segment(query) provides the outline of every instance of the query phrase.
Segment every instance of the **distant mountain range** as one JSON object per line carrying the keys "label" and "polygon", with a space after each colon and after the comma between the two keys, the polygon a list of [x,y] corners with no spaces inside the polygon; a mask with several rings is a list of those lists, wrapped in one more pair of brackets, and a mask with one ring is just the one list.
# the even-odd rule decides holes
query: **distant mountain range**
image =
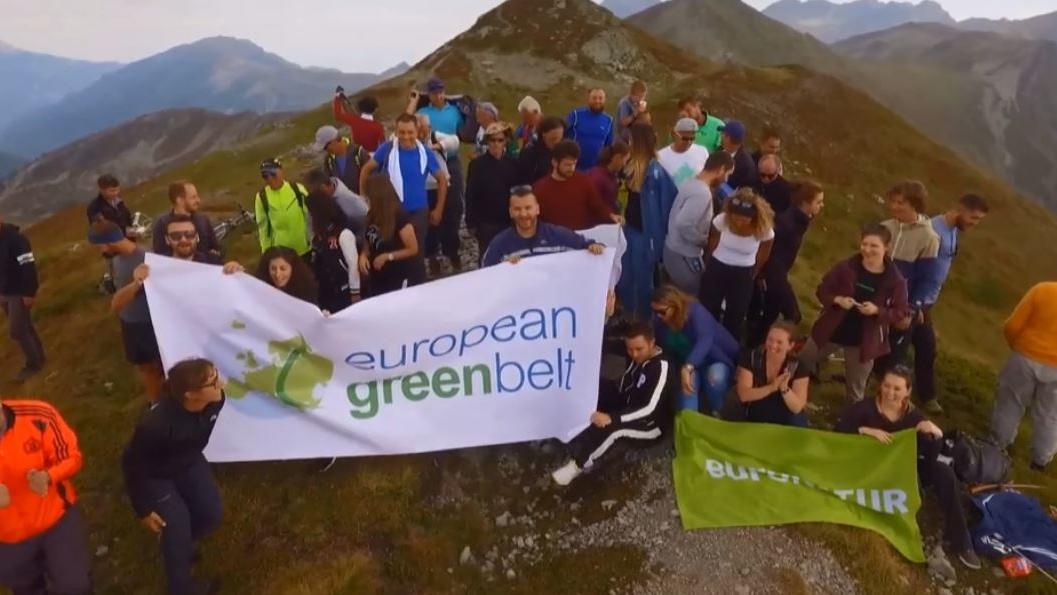
{"label": "distant mountain range", "polygon": [[177,47],[108,72],[86,87],[68,95],[57,102],[26,114],[0,132],[0,149],[26,157],[32,157],[140,115],[171,108],[198,107],[225,113],[252,111],[260,113],[302,110],[324,103],[338,83],[350,90],[360,89],[379,80],[378,74],[351,74],[329,69],[303,68],[266,51],[249,41],[225,37],[213,37]]}
{"label": "distant mountain range", "polygon": [[[55,103],[70,93],[84,88],[96,81],[102,75],[120,68],[122,64],[111,62],[93,62],[64,58],[21,50],[0,41],[0,79],[3,83],[4,92],[0,92],[0,131],[12,122],[38,107]],[[4,174],[0,168],[0,178]]]}
{"label": "distant mountain range", "polygon": [[11,153],[0,151],[0,182],[18,167],[26,162],[25,158]]}
{"label": "distant mountain range", "polygon": [[931,0],[926,0],[917,4],[876,0],[856,0],[852,2],[838,4],[824,0],[779,0],[765,9],[762,14],[811,35],[824,42],[829,43],[865,33],[884,29],[910,22],[936,22],[953,26],[957,21],[939,4]]}
{"label": "distant mountain range", "polygon": [[278,113],[260,115],[247,112],[231,115],[212,112],[197,107],[159,111],[133,119],[48,153],[19,170],[0,187],[0,212],[6,218],[22,223],[31,223],[73,204],[86,203],[95,193],[95,180],[101,172],[115,173],[123,184],[129,186],[196,159],[215,150],[231,146],[261,133],[268,127],[285,120],[289,115]]}
{"label": "distant mountain range", "polygon": [[916,4],[904,1],[860,0],[844,3],[837,3],[826,0],[780,0],[763,10],[763,14],[802,32],[810,34],[822,41],[829,43],[872,32],[879,31],[908,23],[937,23],[972,31],[987,31],[1028,39],[1046,39],[1057,42],[1057,12],[1042,15],[1022,20],[994,20],[979,18],[957,21],[934,0],[925,0]]}

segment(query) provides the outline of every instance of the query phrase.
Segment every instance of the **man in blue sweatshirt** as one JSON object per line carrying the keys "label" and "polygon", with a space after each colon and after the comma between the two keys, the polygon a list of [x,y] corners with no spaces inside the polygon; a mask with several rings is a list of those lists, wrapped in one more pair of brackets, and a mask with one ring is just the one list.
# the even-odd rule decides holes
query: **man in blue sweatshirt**
{"label": "man in blue sweatshirt", "polygon": [[587,105],[573,110],[568,116],[565,137],[574,141],[580,146],[581,152],[577,165],[577,171],[586,171],[592,168],[597,164],[598,156],[603,148],[612,144],[614,139],[614,119],[605,112],[606,94],[604,90],[600,88],[590,89]]}
{"label": "man in blue sweatshirt", "polygon": [[889,338],[892,351],[875,363],[874,372],[879,375],[897,364],[905,363],[911,336],[917,326],[931,324],[929,313],[940,284],[937,273],[940,239],[933,227],[930,218],[923,214],[926,208],[927,191],[924,185],[917,181],[904,181],[893,186],[886,194],[886,206],[892,218],[881,223],[892,233],[892,241],[889,247],[889,255],[907,282],[908,302],[913,310],[908,317],[891,328]]}
{"label": "man in blue sweatshirt", "polygon": [[585,249],[598,256],[604,252],[604,246],[563,227],[539,221],[540,208],[531,186],[525,185],[512,188],[509,204],[509,210],[513,225],[495,236],[489,245],[482,259],[482,266],[493,266],[505,261],[516,263],[522,258],[575,250]]}

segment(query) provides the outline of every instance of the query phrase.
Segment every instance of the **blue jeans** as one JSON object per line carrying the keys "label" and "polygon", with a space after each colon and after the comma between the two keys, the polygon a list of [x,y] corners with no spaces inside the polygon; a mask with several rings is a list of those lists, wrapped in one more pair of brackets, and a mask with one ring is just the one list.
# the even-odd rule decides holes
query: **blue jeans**
{"label": "blue jeans", "polygon": [[640,320],[649,320],[652,314],[650,304],[654,287],[654,278],[655,260],[648,238],[642,231],[626,224],[623,228],[627,244],[622,260],[622,273],[616,288],[616,293],[627,315]]}
{"label": "blue jeans", "polygon": [[679,409],[689,409],[697,411],[701,411],[699,395],[705,397],[707,405],[706,413],[721,411],[726,396],[733,384],[733,369],[728,365],[721,362],[706,363],[705,367],[695,369],[694,387],[696,390],[691,393],[684,393],[680,387],[680,395]]}

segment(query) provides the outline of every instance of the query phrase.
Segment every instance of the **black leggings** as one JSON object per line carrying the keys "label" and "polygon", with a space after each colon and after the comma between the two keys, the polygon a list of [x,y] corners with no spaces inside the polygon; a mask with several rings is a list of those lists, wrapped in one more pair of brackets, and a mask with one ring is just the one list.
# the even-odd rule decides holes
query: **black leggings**
{"label": "black leggings", "polygon": [[938,460],[942,442],[932,437],[918,436],[918,475],[922,487],[930,489],[935,495],[942,510],[944,526],[944,536],[956,553],[968,550],[972,547],[971,537],[968,530],[965,510],[962,500],[962,485],[956,476],[952,466]]}
{"label": "black leggings", "polygon": [[753,266],[738,267],[725,264],[712,257],[708,262],[701,280],[700,301],[733,336],[738,343],[742,343],[744,325],[753,291],[754,283]]}

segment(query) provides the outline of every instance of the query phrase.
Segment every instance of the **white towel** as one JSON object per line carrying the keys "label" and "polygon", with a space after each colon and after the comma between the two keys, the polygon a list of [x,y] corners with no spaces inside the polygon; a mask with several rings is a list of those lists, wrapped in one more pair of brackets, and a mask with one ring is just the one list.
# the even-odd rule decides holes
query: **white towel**
{"label": "white towel", "polygon": [[[399,155],[399,146],[398,141],[394,139],[390,153],[388,157],[387,171],[391,182],[401,202],[404,202],[404,185],[401,169]],[[419,155],[419,161],[422,174],[426,172],[428,163],[426,149],[422,142],[415,140]]]}

